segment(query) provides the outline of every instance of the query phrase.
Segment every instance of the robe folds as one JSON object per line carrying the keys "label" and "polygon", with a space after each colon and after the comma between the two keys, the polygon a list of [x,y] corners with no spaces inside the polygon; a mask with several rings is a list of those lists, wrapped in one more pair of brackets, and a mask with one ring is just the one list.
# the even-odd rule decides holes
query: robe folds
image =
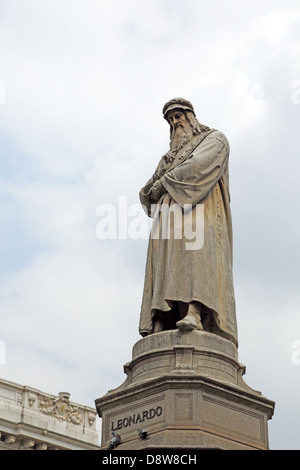
{"label": "robe folds", "polygon": [[144,287],[140,317],[139,331],[143,335],[152,333],[153,318],[157,311],[166,312],[172,310],[173,302],[200,302],[213,316],[221,335],[228,338],[237,345],[237,330],[232,267],[232,224],[230,204],[228,161],[229,157],[229,144],[224,134],[220,131],[210,130],[195,137],[178,151],[172,164],[160,179],[165,192],[156,203],[151,198],[151,189],[156,180],[153,175],[140,192],[140,200],[149,217],[153,217],[152,229],[150,233],[147,256]]}

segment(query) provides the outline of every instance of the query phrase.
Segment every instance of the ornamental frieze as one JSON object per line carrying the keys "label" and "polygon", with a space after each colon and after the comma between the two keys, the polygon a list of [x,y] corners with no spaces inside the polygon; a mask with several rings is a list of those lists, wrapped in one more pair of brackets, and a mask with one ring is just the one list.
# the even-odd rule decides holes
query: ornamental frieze
{"label": "ornamental frieze", "polygon": [[44,414],[51,416],[58,420],[62,422],[72,423],[76,425],[82,424],[82,415],[79,410],[76,406],[70,404],[69,398],[70,394],[63,392],[61,392],[57,398],[52,398],[48,396],[44,396],[40,398],[38,407],[40,411]]}

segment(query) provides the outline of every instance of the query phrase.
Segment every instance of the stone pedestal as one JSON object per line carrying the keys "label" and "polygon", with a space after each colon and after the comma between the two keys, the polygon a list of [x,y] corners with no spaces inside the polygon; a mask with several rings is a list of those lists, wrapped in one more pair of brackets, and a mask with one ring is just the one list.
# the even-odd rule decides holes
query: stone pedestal
{"label": "stone pedestal", "polygon": [[[110,391],[103,397],[95,400],[97,412],[102,419],[102,449],[107,448],[111,438],[111,430],[121,435],[121,443],[115,450],[180,449],[226,449],[230,450],[255,449],[268,449],[268,431],[267,422],[273,415],[274,403],[246,385],[242,377],[245,372],[245,367],[239,364],[237,350],[233,343],[214,334],[196,331],[184,333],[178,330],[170,330],[148,336],[137,342],[133,348],[132,361],[123,367],[128,379],[118,388]],[[138,429],[146,429],[148,438],[142,440],[138,435]]]}

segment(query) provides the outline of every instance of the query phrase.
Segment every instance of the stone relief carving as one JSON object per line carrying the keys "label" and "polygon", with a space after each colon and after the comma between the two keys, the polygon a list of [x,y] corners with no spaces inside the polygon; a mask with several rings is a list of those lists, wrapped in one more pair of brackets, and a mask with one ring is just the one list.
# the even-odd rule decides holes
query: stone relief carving
{"label": "stone relief carving", "polygon": [[36,400],[36,396],[32,394],[29,394],[28,397],[28,401],[29,407],[33,407],[34,404]]}
{"label": "stone relief carving", "polygon": [[78,425],[82,423],[82,414],[77,407],[70,404],[69,397],[70,395],[66,393],[60,393],[57,398],[52,398],[48,396],[44,396],[40,398],[39,405],[39,411],[45,414],[52,416],[61,422],[64,421]]}
{"label": "stone relief carving", "polygon": [[95,422],[96,416],[93,414],[89,413],[88,416],[88,421],[90,426],[93,426],[94,422]]}

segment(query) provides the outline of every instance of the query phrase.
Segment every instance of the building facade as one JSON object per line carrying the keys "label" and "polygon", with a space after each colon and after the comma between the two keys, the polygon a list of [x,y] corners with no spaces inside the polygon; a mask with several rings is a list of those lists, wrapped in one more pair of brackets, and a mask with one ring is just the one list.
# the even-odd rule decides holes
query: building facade
{"label": "building facade", "polygon": [[36,389],[0,379],[0,450],[99,450],[98,433],[96,426],[97,414],[96,409],[70,402],[70,393],[62,392],[56,396],[45,393]]}

